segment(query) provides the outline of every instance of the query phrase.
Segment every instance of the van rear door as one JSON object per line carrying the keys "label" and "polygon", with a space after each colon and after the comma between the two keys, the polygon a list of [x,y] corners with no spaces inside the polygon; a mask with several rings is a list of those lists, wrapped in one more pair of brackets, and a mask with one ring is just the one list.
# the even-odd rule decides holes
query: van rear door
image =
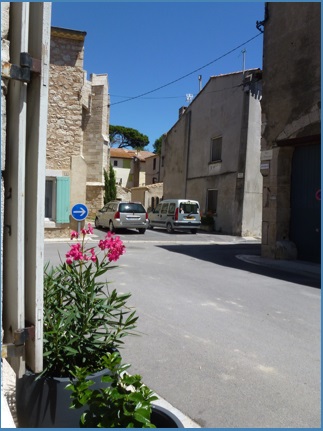
{"label": "van rear door", "polygon": [[188,222],[193,221],[200,221],[200,215],[199,206],[198,202],[194,201],[182,201],[179,206],[178,217],[178,221]]}

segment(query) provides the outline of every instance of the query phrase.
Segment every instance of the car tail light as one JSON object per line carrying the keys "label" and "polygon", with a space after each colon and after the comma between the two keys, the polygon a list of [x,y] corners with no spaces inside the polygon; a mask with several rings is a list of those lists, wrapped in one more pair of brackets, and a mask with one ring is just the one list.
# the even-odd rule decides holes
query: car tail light
{"label": "car tail light", "polygon": [[148,212],[146,212],[146,221],[148,221]]}
{"label": "car tail light", "polygon": [[179,210],[177,207],[175,211],[174,220],[177,221],[178,220],[178,216]]}
{"label": "car tail light", "polygon": [[117,211],[114,216],[114,219],[120,219],[120,213],[121,212]]}

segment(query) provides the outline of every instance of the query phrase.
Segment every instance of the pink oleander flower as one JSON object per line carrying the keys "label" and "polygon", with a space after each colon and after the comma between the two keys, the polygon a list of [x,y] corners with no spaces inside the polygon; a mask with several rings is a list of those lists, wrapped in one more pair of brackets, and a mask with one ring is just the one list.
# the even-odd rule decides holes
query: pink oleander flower
{"label": "pink oleander flower", "polygon": [[95,253],[94,249],[93,247],[90,251],[91,255],[90,260],[93,260],[91,261],[95,262],[97,261],[97,257]]}
{"label": "pink oleander flower", "polygon": [[88,222],[88,227],[86,230],[85,226],[81,231],[82,234],[84,235],[89,234],[93,234],[93,228],[91,224],[89,223]]}
{"label": "pink oleander flower", "polygon": [[117,261],[121,255],[125,253],[125,247],[123,243],[120,238],[121,237],[116,236],[115,238],[114,234],[109,231],[106,236],[104,240],[100,240],[98,244],[98,246],[102,251],[107,250],[108,250],[107,255],[109,261]]}
{"label": "pink oleander flower", "polygon": [[88,225],[87,234],[93,234],[93,228],[91,224],[89,222]]}
{"label": "pink oleander flower", "polygon": [[[97,262],[98,258],[93,247],[89,249],[85,250],[84,247],[84,241],[85,235],[93,233],[93,228],[89,222],[87,229],[83,228],[81,232],[83,236],[83,240],[81,243],[77,243],[70,246],[70,250],[66,254],[66,263],[71,266],[74,261],[81,261],[86,262],[88,261]],[[121,255],[125,254],[125,247],[120,237],[109,231],[104,239],[99,241],[98,246],[101,250],[105,252],[102,262],[106,257],[109,262],[113,261],[117,261]],[[78,238],[78,233],[72,230],[71,235],[71,239]]]}
{"label": "pink oleander flower", "polygon": [[71,264],[71,259],[72,261],[79,260],[84,260],[84,258],[80,243],[75,244],[71,245],[69,252],[66,253],[66,258],[67,258],[66,262],[69,264]]}
{"label": "pink oleander flower", "polygon": [[71,240],[75,238],[78,238],[78,232],[74,231],[71,231],[71,235],[70,238]]}

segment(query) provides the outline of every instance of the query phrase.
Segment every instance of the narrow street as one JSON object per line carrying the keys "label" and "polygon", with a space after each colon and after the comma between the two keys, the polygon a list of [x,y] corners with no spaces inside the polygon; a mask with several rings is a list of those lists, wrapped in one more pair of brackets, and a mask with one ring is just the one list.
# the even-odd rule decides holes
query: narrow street
{"label": "narrow street", "polygon": [[[132,364],[130,372],[141,374],[145,383],[158,394],[202,427],[270,427],[320,427],[320,368],[320,282],[317,277],[278,270],[246,262],[235,256],[260,254],[260,244],[256,240],[199,233],[195,235],[178,233],[171,236],[160,229],[141,235],[130,231],[119,233],[126,246],[126,254],[121,257],[117,268],[107,274],[112,288],[132,293],[131,304],[139,314],[138,329],[140,336],[129,336],[121,353],[125,362]],[[58,249],[63,257],[67,248],[65,243],[46,242],[45,258],[55,262]],[[97,237],[103,237],[106,232],[95,230]]]}

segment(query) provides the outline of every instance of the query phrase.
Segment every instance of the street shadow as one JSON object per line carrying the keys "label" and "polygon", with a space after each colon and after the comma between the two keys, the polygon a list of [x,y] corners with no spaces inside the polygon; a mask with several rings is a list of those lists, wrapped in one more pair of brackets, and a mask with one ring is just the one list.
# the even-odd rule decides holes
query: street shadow
{"label": "street shadow", "polygon": [[[115,231],[115,235],[126,235],[130,236],[135,235],[142,235],[144,234],[140,234],[137,229],[132,229],[120,228]],[[106,234],[107,233],[109,232],[109,228],[101,228],[97,227],[99,228],[95,228],[96,230]]]}
{"label": "street shadow", "polygon": [[304,274],[297,272],[294,273],[289,270],[283,270],[276,268],[258,264],[247,262],[238,258],[239,255],[256,256],[261,256],[261,244],[248,244],[242,243],[240,244],[225,244],[221,245],[213,244],[199,245],[195,244],[165,245],[157,245],[161,248],[174,253],[184,254],[193,258],[210,262],[219,265],[249,272],[298,284],[316,288],[321,288],[321,280],[316,274]]}

